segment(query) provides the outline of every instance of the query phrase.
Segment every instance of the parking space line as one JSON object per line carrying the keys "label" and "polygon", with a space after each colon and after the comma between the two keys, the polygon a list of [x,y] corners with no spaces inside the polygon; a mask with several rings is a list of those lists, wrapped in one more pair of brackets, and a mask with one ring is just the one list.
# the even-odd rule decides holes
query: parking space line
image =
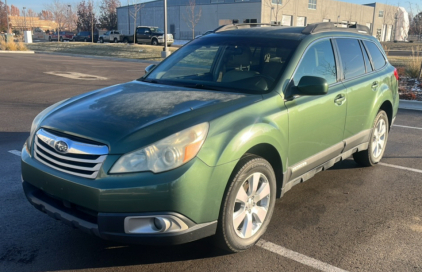
{"label": "parking space line", "polygon": [[395,127],[409,128],[413,129],[417,129],[422,130],[422,128],[418,127],[405,126],[401,125],[392,125]]}
{"label": "parking space line", "polygon": [[406,170],[419,173],[422,173],[422,170],[411,168],[395,165],[384,163],[379,162],[378,164],[383,166],[395,168],[399,169]]}
{"label": "parking space line", "polygon": [[20,157],[21,156],[21,152],[17,150],[9,150],[11,151],[7,151],[10,153],[16,155]]}
{"label": "parking space line", "polygon": [[295,261],[313,268],[326,272],[347,272],[347,271],[336,267],[331,265],[315,259],[293,251],[283,247],[267,241],[261,239],[256,245],[262,248],[277,254],[284,257]]}

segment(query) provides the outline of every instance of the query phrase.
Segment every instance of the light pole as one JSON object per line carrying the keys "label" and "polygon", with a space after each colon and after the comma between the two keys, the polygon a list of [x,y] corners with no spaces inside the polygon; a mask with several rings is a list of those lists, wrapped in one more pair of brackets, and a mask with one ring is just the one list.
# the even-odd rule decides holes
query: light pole
{"label": "light pole", "polygon": [[25,13],[26,7],[23,7],[24,17],[24,27],[26,31],[26,11]]}
{"label": "light pole", "polygon": [[164,46],[162,54],[161,53],[162,58],[165,58],[169,56],[170,54],[167,47],[167,0],[162,1],[164,2]]}
{"label": "light pole", "polygon": [[7,25],[7,30],[8,28],[7,32],[9,35],[10,31],[9,20],[8,13],[8,9],[7,0],[5,0],[6,10]]}
{"label": "light pole", "polygon": [[68,26],[68,30],[71,31],[71,26],[70,28],[71,20],[69,15],[69,13],[70,15],[69,10],[71,11],[71,5],[68,5],[67,14]]}

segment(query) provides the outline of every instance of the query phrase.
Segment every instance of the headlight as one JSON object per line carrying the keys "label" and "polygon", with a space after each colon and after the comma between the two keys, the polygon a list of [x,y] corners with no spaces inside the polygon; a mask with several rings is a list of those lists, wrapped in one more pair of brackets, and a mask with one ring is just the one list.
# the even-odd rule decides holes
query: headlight
{"label": "headlight", "polygon": [[119,159],[111,169],[110,173],[124,173],[133,172],[150,171],[157,173],[173,169],[186,163],[196,156],[205,140],[209,127],[209,123],[202,123],[172,135],[149,146],[124,155]]}

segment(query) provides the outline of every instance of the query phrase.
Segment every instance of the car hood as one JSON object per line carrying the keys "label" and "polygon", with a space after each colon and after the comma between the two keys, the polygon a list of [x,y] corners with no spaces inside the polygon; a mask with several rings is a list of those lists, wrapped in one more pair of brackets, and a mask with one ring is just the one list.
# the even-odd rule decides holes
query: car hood
{"label": "car hood", "polygon": [[[40,126],[77,136],[86,138],[109,145],[111,153],[116,154],[126,152],[126,148],[121,148],[122,144],[133,144],[140,145],[145,144],[138,139],[142,138],[141,132],[149,130],[150,139],[158,140],[168,135],[161,133],[159,137],[157,131],[165,130],[173,133],[183,129],[183,125],[187,126],[194,125],[201,121],[207,121],[211,118],[215,118],[215,112],[228,107],[232,110],[234,105],[236,109],[263,99],[260,95],[252,95],[235,93],[201,90],[133,81],[128,83],[117,85],[96,91],[68,100],[51,110],[42,121]],[[182,125],[174,119],[184,115]],[[161,129],[151,130],[155,126],[161,124]],[[172,130],[171,125],[176,126],[176,122],[178,127]],[[198,111],[205,108],[211,108],[206,111]],[[155,135],[151,135],[151,131],[155,131]]]}

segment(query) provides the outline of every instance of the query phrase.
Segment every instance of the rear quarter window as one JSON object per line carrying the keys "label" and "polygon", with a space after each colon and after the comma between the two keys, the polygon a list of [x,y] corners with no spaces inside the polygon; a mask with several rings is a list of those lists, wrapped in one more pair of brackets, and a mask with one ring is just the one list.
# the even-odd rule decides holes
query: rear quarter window
{"label": "rear quarter window", "polygon": [[386,61],[383,55],[377,45],[372,42],[368,41],[364,41],[364,43],[367,48],[372,59],[372,62],[374,66],[375,70],[377,70],[385,66],[386,62]]}

